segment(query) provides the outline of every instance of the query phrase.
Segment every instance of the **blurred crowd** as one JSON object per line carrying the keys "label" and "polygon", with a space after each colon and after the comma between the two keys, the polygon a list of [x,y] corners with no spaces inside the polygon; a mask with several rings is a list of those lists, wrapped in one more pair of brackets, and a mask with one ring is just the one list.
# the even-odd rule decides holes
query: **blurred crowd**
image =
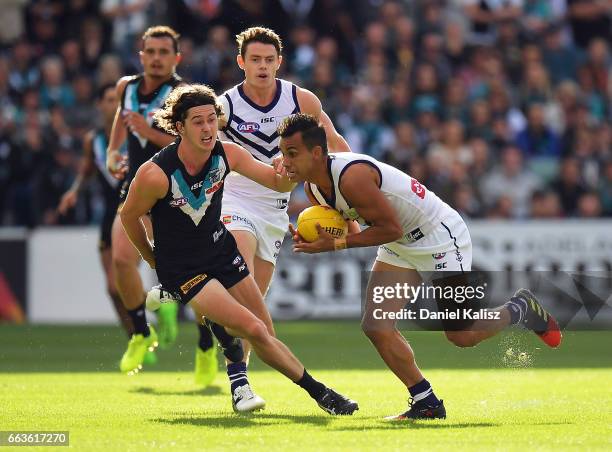
{"label": "blurred crowd", "polygon": [[[151,24],[168,24],[180,32],[183,58],[177,72],[187,81],[208,83],[219,93],[243,79],[236,62],[234,35],[250,25],[273,27],[284,40],[284,61],[279,75],[313,91],[355,152],[367,153],[411,174],[468,218],[497,218],[514,219],[612,216],[612,105],[611,36],[612,0],[78,0],[3,0],[0,27],[0,225],[85,224],[97,221],[102,210],[95,182],[89,185],[73,213],[62,217],[56,211],[57,204],[76,176],[84,133],[98,124],[94,98],[98,87],[139,71],[140,34]],[[303,197],[297,194],[292,209],[301,209]]]}

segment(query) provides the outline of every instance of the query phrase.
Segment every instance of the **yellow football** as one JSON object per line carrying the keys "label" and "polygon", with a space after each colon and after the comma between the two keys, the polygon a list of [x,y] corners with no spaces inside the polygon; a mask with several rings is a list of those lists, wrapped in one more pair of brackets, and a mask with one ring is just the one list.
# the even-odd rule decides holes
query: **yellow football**
{"label": "yellow football", "polygon": [[348,231],[348,227],[346,222],[338,211],[330,207],[318,205],[307,208],[300,213],[297,220],[297,228],[298,232],[303,239],[308,242],[312,242],[318,239],[319,234],[316,228],[317,223],[327,232],[335,238],[340,238],[345,237]]}

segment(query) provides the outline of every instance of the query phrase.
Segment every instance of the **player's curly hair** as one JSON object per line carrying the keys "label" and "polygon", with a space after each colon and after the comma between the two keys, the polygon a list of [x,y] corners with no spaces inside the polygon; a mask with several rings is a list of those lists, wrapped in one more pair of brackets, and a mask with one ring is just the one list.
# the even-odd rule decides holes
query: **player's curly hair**
{"label": "player's curly hair", "polygon": [[177,123],[185,121],[189,109],[195,107],[205,105],[213,105],[216,113],[220,117],[222,110],[221,106],[217,101],[217,97],[212,88],[202,84],[192,84],[190,85],[183,85],[176,88],[171,92],[166,100],[163,108],[157,111],[154,115],[154,119],[159,127],[160,127],[168,133],[174,135],[178,135]]}
{"label": "player's curly hair", "polygon": [[144,32],[141,38],[142,44],[144,48],[144,42],[149,38],[162,38],[166,37],[172,40],[175,53],[179,53],[179,42],[180,34],[176,32],[173,28],[163,25],[159,25],[150,27]]}
{"label": "player's curly hair", "polygon": [[236,40],[238,47],[239,54],[244,58],[246,53],[246,49],[249,43],[253,42],[257,42],[265,44],[272,44],[276,49],[279,56],[282,52],[282,42],[280,37],[273,30],[262,27],[251,27],[236,35]]}
{"label": "player's curly hair", "polygon": [[278,133],[283,139],[293,135],[298,132],[301,132],[302,140],[308,149],[310,150],[316,146],[320,146],[326,155],[328,153],[326,133],[324,128],[315,117],[309,114],[302,113],[298,113],[289,116],[282,121],[278,128]]}

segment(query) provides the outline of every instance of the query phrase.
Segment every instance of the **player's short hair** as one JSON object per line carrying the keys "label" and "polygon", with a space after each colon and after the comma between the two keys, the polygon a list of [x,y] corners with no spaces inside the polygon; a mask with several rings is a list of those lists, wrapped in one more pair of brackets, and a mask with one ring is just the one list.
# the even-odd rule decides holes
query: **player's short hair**
{"label": "player's short hair", "polygon": [[272,44],[276,49],[279,56],[282,52],[282,42],[280,37],[273,30],[262,27],[251,27],[236,35],[236,40],[238,47],[239,54],[244,58],[248,44],[253,42],[257,42],[265,44]]}
{"label": "player's short hair", "polygon": [[219,117],[222,111],[221,107],[217,100],[217,97],[213,89],[206,85],[200,84],[192,84],[190,85],[183,85],[176,88],[171,92],[165,102],[164,107],[155,113],[154,119],[159,126],[168,133],[174,135],[178,135],[178,130],[176,126],[178,122],[184,122],[190,108],[205,105],[213,105],[216,113]]}
{"label": "player's short hair", "polygon": [[301,132],[302,140],[309,150],[316,146],[320,146],[326,155],[328,153],[326,133],[324,127],[320,125],[317,119],[313,115],[302,113],[298,113],[289,116],[282,121],[278,128],[278,132],[281,138],[286,138],[296,133]]}
{"label": "player's short hair", "polygon": [[166,37],[172,40],[175,53],[179,53],[179,42],[180,34],[170,27],[163,25],[159,25],[150,27],[144,32],[141,39],[143,47],[146,39],[151,38],[162,38]]}
{"label": "player's short hair", "polygon": [[103,99],[105,95],[107,90],[113,88],[111,89],[116,90],[116,84],[112,83],[104,83],[104,84],[100,86],[97,90],[96,94],[96,98],[97,100],[101,100]]}

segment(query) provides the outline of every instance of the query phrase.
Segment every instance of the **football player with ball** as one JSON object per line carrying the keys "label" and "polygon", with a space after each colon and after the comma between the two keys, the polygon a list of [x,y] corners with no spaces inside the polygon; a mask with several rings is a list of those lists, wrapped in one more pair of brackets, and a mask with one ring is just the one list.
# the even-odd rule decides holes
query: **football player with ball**
{"label": "football player with ball", "polygon": [[[344,220],[354,220],[367,228],[334,235],[324,230],[334,224],[333,215],[319,209],[303,212],[297,231],[291,226],[295,252],[318,253],[356,247],[379,246],[369,283],[378,277],[391,275],[396,280],[416,287],[422,283],[420,272],[449,271],[460,277],[471,270],[472,250],[470,235],[464,221],[458,213],[415,179],[395,168],[366,155],[354,153],[327,153],[325,129],[311,116],[299,113],[285,119],[279,127],[280,147],[283,154],[283,165],[290,180],[297,182],[302,181],[311,202],[338,211]],[[362,328],[386,364],[408,389],[410,396],[410,409],[392,419],[426,419],[447,417],[445,407],[417,366],[411,347],[398,330],[394,319],[374,320],[373,311],[379,306],[368,298],[365,305]],[[557,322],[540,304],[530,291],[520,288],[509,301],[495,310],[497,319],[463,322],[460,328],[443,323],[447,338],[458,347],[471,347],[512,325],[520,325],[535,332],[549,347],[557,347],[562,339]],[[315,225],[318,233],[307,237],[308,219],[318,216],[320,220]]]}

